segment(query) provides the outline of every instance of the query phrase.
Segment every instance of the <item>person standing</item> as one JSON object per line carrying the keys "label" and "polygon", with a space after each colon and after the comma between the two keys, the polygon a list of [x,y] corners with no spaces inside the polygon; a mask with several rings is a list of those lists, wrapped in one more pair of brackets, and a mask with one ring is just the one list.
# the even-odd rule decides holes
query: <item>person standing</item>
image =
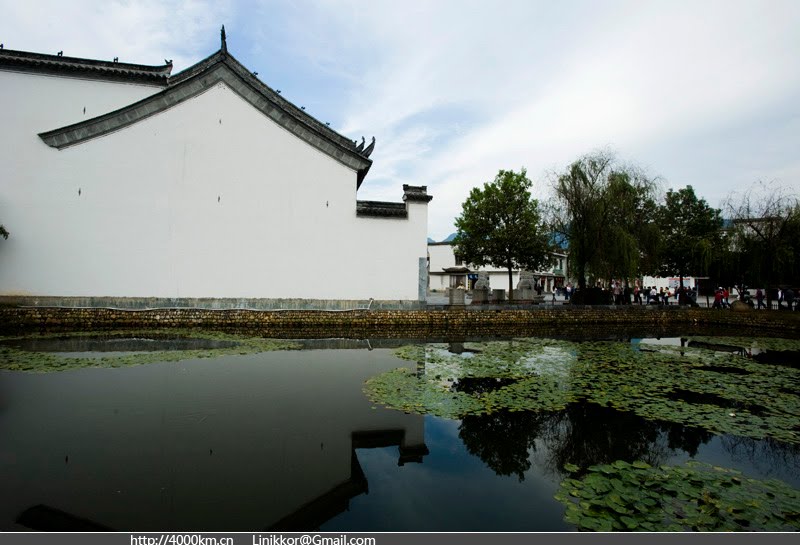
{"label": "person standing", "polygon": [[762,308],[763,304],[764,295],[762,290],[759,287],[756,292],[757,308],[758,311]]}
{"label": "person standing", "polygon": [[711,308],[717,309],[721,309],[722,307],[723,296],[722,290],[721,288],[717,288],[719,289],[715,290],[713,307]]}

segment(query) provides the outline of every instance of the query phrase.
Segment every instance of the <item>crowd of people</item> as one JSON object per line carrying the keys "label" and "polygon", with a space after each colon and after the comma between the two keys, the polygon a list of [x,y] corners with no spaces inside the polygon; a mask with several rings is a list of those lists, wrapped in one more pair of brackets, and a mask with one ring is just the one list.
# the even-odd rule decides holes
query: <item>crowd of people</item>
{"label": "crowd of people", "polygon": [[[650,304],[669,305],[671,300],[677,301],[679,293],[679,288],[672,289],[668,287],[645,286],[641,287],[637,284],[632,288],[626,287],[620,282],[613,282],[610,289],[613,305],[631,304],[631,295],[633,304],[641,305]],[[697,298],[694,291],[684,286],[684,293],[693,299]]]}
{"label": "crowd of people", "polygon": [[729,300],[730,292],[727,288],[720,287],[715,290],[714,295],[714,302],[712,308],[719,309],[726,308],[730,308],[730,304]]}
{"label": "crowd of people", "polygon": [[[685,285],[683,289],[684,298],[680,297],[681,292],[679,287],[672,288],[668,287],[645,286],[641,287],[637,284],[632,287],[626,286],[621,282],[613,281],[608,289],[598,281],[596,288],[608,293],[608,300],[615,305],[631,304],[640,305],[654,304],[661,305],[668,305],[672,302],[689,301],[693,304],[698,300],[698,292],[697,287],[691,288]],[[732,297],[746,303],[756,309],[767,309],[766,291],[760,288],[755,291],[754,301],[748,289],[741,287],[738,297],[734,294],[733,289],[720,286],[714,292],[712,309],[726,309],[731,307]],[[796,298],[794,292],[791,288],[777,289],[777,297],[778,309],[800,311],[800,297]],[[556,288],[565,298],[568,303],[574,294],[576,289],[571,283]]]}
{"label": "crowd of people", "polygon": [[[643,287],[640,289],[638,285],[633,288],[634,304],[650,304],[669,305],[671,300],[679,301],[681,290],[677,287],[673,289],[661,287],[657,289],[656,286]],[[693,300],[697,299],[695,291],[685,286],[682,293]]]}

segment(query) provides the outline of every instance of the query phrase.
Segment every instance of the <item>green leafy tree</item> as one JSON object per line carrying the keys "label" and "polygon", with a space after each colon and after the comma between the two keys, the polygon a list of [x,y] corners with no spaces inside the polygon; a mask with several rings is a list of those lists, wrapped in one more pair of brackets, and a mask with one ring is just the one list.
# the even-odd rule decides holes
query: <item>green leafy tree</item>
{"label": "green leafy tree", "polygon": [[661,254],[660,274],[664,276],[679,276],[681,290],[684,276],[702,274],[707,271],[716,253],[720,251],[723,245],[722,230],[723,223],[720,210],[710,207],[704,199],[697,197],[691,185],[684,188],[667,192],[664,204],[658,209],[658,224],[661,230],[664,250]]}
{"label": "green leafy tree", "polygon": [[2,224],[0,224],[0,236],[1,236],[5,239],[7,239],[9,235],[8,231],[6,230]]}
{"label": "green leafy tree", "polygon": [[509,281],[509,296],[513,299],[513,269],[537,271],[550,261],[550,233],[543,221],[537,200],[532,199],[530,191],[532,185],[524,168],[519,172],[500,170],[493,182],[484,184],[483,188],[473,188],[462,206],[462,213],[455,221],[457,232],[454,242],[454,251],[466,261],[478,266],[488,265],[507,269]]}

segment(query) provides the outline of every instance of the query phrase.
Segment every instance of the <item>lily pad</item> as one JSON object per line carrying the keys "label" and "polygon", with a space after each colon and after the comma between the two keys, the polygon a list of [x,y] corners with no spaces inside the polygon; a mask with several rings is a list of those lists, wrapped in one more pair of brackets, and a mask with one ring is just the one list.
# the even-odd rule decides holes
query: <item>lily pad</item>
{"label": "lily pad", "polygon": [[[677,531],[788,531],[800,529],[800,492],[777,480],[761,481],[744,477],[740,472],[690,461],[685,466],[669,466],[651,467],[644,463],[617,461],[612,464],[574,470],[575,475],[565,479],[555,497],[567,507],[565,518],[580,530],[604,530],[609,527],[620,530]],[[604,481],[622,483],[622,488],[613,485],[614,493],[600,492],[608,487],[597,486]],[[734,478],[739,486],[729,486]]]}
{"label": "lily pad", "polygon": [[[487,414],[502,410],[517,411],[558,411],[575,402],[583,401],[632,413],[651,420],[677,423],[719,434],[728,434],[757,438],[769,437],[783,442],[800,444],[800,369],[762,364],[753,361],[746,353],[717,352],[702,347],[654,345],[657,349],[644,351],[629,343],[608,341],[578,343],[543,339],[515,339],[470,344],[468,353],[449,353],[445,344],[413,345],[401,348],[395,353],[400,358],[417,362],[416,373],[402,368],[370,378],[365,385],[365,393],[372,402],[396,409],[459,419],[472,414]],[[780,340],[770,339],[774,346]]]}
{"label": "lily pad", "polygon": [[[201,339],[211,341],[217,341],[220,348],[214,348],[187,350],[166,350],[126,354],[123,352],[106,354],[102,357],[80,356],[65,356],[57,353],[19,349],[10,344],[0,346],[0,369],[42,373],[90,367],[106,367],[111,368],[160,362],[170,362],[227,355],[243,355],[269,351],[299,349],[300,345],[290,341],[236,336],[222,333],[190,330],[170,330],[169,335],[190,339]],[[165,335],[163,331],[140,331],[116,331],[103,334],[110,339],[120,339],[134,337],[157,337]],[[63,333],[43,334],[0,338],[4,341],[39,339],[56,339],[68,337]],[[69,333],[68,338],[98,336],[93,332]]]}

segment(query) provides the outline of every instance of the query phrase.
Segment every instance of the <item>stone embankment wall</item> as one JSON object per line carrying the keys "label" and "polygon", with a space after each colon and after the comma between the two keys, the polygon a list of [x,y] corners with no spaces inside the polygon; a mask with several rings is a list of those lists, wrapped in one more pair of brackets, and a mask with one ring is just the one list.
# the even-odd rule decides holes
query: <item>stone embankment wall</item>
{"label": "stone embankment wall", "polygon": [[98,331],[120,329],[159,329],[198,328],[255,334],[259,336],[282,338],[315,338],[334,337],[357,338],[430,338],[551,335],[566,332],[577,334],[588,330],[594,333],[630,331],[633,337],[640,331],[651,336],[661,331],[686,335],[713,327],[725,328],[728,334],[737,335],[755,331],[791,337],[800,337],[800,313],[769,311],[734,312],[703,309],[679,309],[584,307],[545,308],[522,310],[430,310],[282,311],[187,309],[129,310],[97,308],[78,308],[0,307],[0,334],[44,331]]}

